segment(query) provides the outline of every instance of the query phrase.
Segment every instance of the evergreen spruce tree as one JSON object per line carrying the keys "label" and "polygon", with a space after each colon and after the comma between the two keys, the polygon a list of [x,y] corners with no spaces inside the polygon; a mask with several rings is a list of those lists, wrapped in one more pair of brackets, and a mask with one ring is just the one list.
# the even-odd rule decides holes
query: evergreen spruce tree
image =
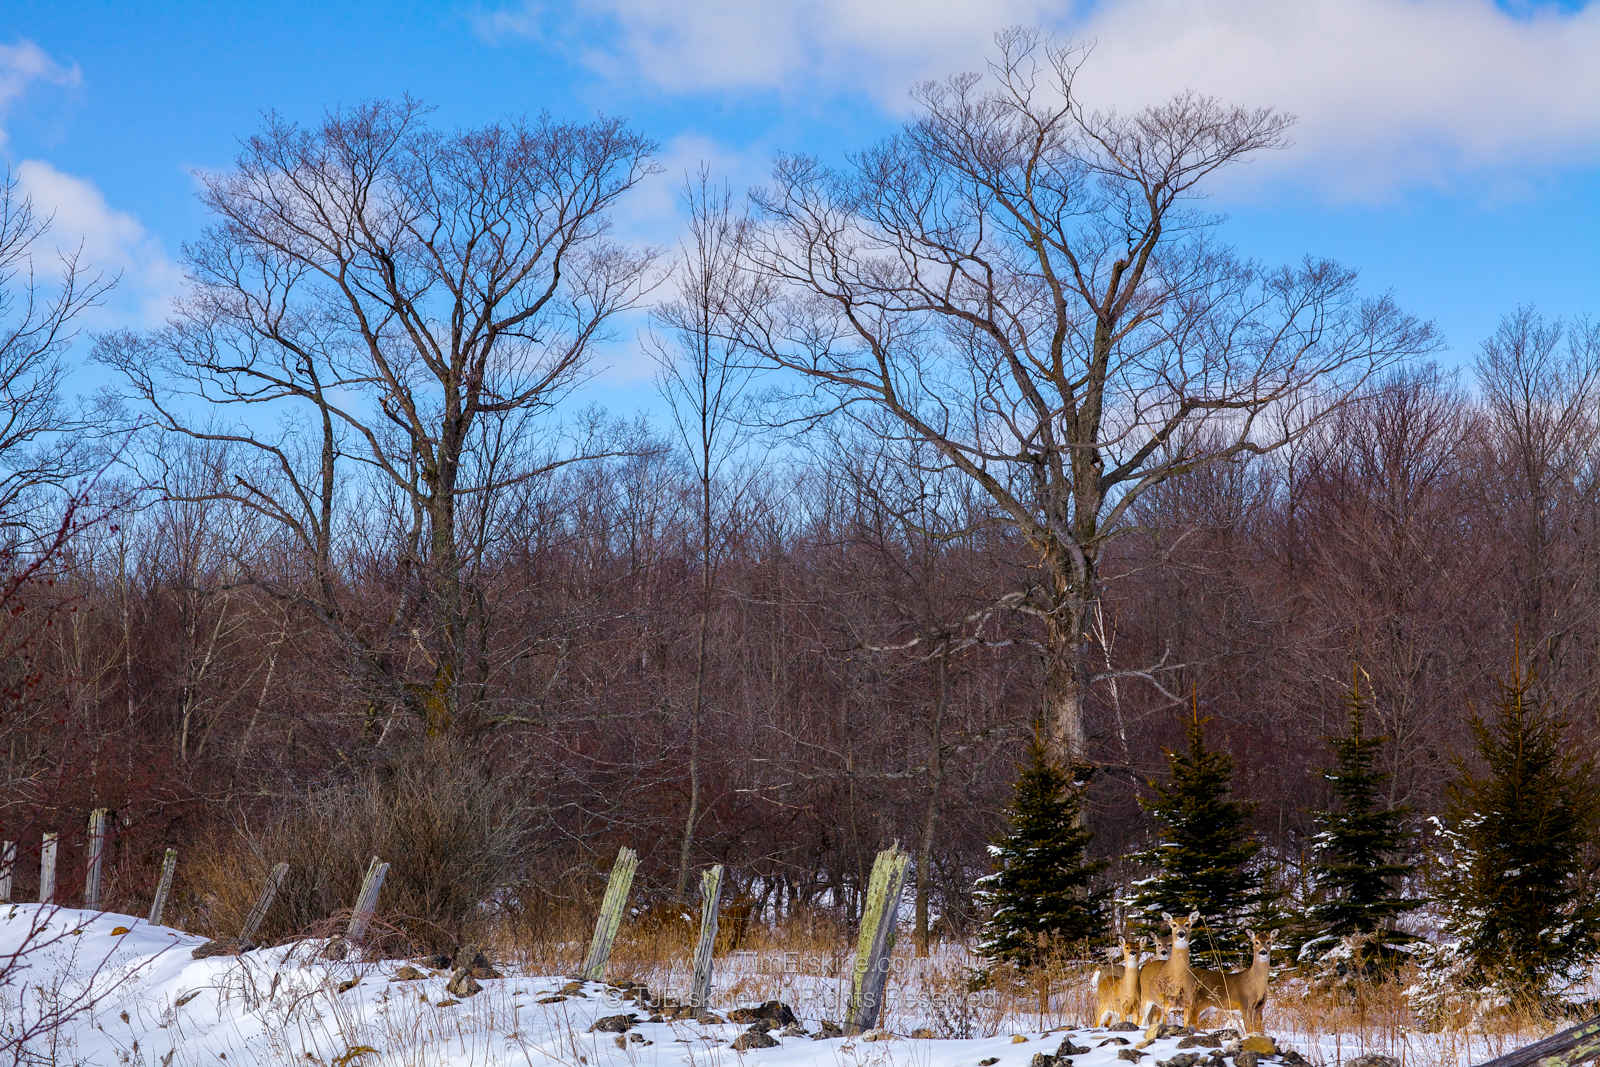
{"label": "evergreen spruce tree", "polygon": [[1106,891],[1094,884],[1105,863],[1088,858],[1091,834],[1081,817],[1084,785],[1072,780],[1048,759],[1043,744],[1035,737],[1018,780],[1009,814],[1012,827],[1006,840],[990,848],[999,869],[979,881],[978,900],[989,912],[979,948],[989,960],[1030,968],[1042,963],[1050,952],[1069,945],[1088,947],[1103,944],[1107,938]]}
{"label": "evergreen spruce tree", "polygon": [[1454,866],[1436,880],[1436,890],[1444,899],[1445,932],[1457,985],[1491,991],[1501,1000],[1523,1010],[1549,1009],[1556,989],[1576,979],[1595,954],[1594,942],[1600,931],[1600,908],[1585,884],[1595,845],[1594,764],[1568,737],[1568,724],[1559,714],[1542,706],[1518,655],[1509,680],[1499,683],[1500,697],[1491,719],[1473,716],[1472,727],[1481,770],[1462,766],[1448,793]]}
{"label": "evergreen spruce tree", "polygon": [[1266,889],[1260,868],[1254,863],[1261,846],[1246,827],[1252,804],[1232,798],[1232,758],[1206,747],[1202,722],[1196,707],[1187,726],[1185,749],[1168,752],[1169,780],[1155,787],[1155,798],[1144,805],[1156,822],[1157,845],[1136,858],[1156,874],[1140,883],[1130,903],[1143,931],[1162,935],[1161,912],[1183,916],[1196,909],[1202,917],[1191,942],[1194,961],[1207,966],[1239,965],[1250,951],[1242,931],[1251,924],[1271,925],[1274,895]]}
{"label": "evergreen spruce tree", "polygon": [[1363,958],[1349,962],[1361,974],[1396,966],[1404,956],[1388,946],[1395,944],[1394,919],[1418,904],[1404,896],[1399,886],[1410,867],[1404,860],[1411,837],[1404,826],[1405,809],[1386,807],[1381,794],[1387,778],[1377,766],[1377,757],[1387,738],[1369,736],[1366,731],[1367,706],[1360,693],[1359,680],[1355,677],[1346,698],[1346,733],[1330,740],[1335,764],[1324,774],[1333,791],[1331,808],[1315,813],[1317,829],[1313,857],[1313,880],[1320,899],[1310,910],[1310,938],[1302,949],[1301,958],[1320,958],[1354,935],[1361,938]]}

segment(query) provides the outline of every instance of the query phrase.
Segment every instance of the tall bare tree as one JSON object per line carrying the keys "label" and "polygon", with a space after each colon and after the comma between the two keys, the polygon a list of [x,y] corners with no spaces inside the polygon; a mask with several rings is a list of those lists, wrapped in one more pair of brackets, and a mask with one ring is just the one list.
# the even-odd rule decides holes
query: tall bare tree
{"label": "tall bare tree", "polygon": [[[1595,454],[1600,432],[1600,322],[1552,320],[1525,306],[1505,317],[1482,346],[1475,366],[1491,434],[1491,463],[1498,470],[1488,485],[1496,498],[1488,502],[1507,522],[1505,556],[1512,572],[1514,619],[1534,663],[1546,669],[1557,666],[1575,639],[1582,645],[1590,641],[1600,604],[1594,600],[1595,545],[1583,512],[1593,515],[1593,497],[1600,471]],[[1576,656],[1588,661],[1587,650],[1579,649]]]}
{"label": "tall bare tree", "polygon": [[[651,168],[652,144],[614,119],[562,124],[545,117],[446,133],[427,126],[425,109],[408,98],[336,112],[311,129],[271,116],[227,172],[201,175],[202,199],[218,220],[185,254],[195,288],[169,327],[150,335],[103,338],[99,356],[120,369],[157,427],[168,433],[227,444],[235,456],[231,479],[213,491],[271,519],[293,545],[303,581],[274,586],[312,608],[339,636],[370,693],[412,712],[427,734],[472,733],[483,725],[482,600],[464,580],[465,539],[473,528],[461,509],[560,464],[572,454],[508,465],[497,443],[521,438],[579,381],[610,318],[640,298],[651,259],[608,238],[608,213]],[[353,507],[389,502],[402,585],[387,624],[376,633],[349,615],[342,603],[340,537]]]}
{"label": "tall bare tree", "polygon": [[86,266],[77,251],[58,251],[53,258],[47,252],[52,219],[40,216],[9,175],[0,180],[0,535],[9,545],[56,533],[55,525],[45,518],[48,529],[37,529],[40,490],[63,487],[73,476],[86,472],[89,459],[82,444],[86,422],[71,411],[60,392],[67,373],[63,358],[84,312],[99,302],[116,281]]}
{"label": "tall bare tree", "polygon": [[654,310],[654,323],[659,333],[649,344],[659,365],[658,388],[670,404],[674,423],[690,458],[697,481],[699,593],[694,679],[689,720],[689,795],[680,847],[676,897],[687,895],[694,830],[701,815],[702,791],[701,761],[711,618],[716,585],[717,515],[712,498],[739,446],[743,427],[737,409],[751,370],[741,364],[726,320],[753,297],[736,289],[752,280],[739,271],[740,248],[749,227],[726,185],[718,190],[704,166],[695,178],[685,180],[682,198],[689,215],[688,230],[679,257],[676,293]]}
{"label": "tall bare tree", "polygon": [[1100,554],[1142,492],[1205,463],[1273,449],[1312,420],[1268,417],[1310,402],[1325,414],[1356,393],[1374,371],[1432,344],[1432,332],[1384,299],[1362,300],[1353,273],[1321,260],[1271,271],[1241,260],[1209,238],[1214,221],[1191,206],[1207,178],[1255,153],[1281,145],[1290,120],[1271,111],[1234,108],[1191,93],[1131,114],[1089,110],[1074,86],[1083,54],[1027,31],[1001,33],[989,77],[969,73],[919,87],[920,118],[839,170],[800,156],[779,160],[771,186],[756,193],[765,224],[748,257],[753,270],[783,287],[788,298],[751,305],[742,319],[745,342],[801,381],[818,414],[869,406],[891,414],[905,434],[931,442],[949,465],[979,483],[1038,558],[1037,577],[1021,606],[1043,621],[1046,648],[1044,712],[1053,756],[1064,763],[1087,759],[1085,706],[1106,665],[1094,656],[1093,618],[1101,593]]}

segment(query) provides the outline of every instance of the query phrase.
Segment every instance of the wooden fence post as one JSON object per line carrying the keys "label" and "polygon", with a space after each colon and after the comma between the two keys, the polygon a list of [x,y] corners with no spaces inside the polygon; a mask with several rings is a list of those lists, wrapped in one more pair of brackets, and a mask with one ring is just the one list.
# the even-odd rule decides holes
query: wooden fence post
{"label": "wooden fence post", "polygon": [[618,931],[637,864],[636,852],[623,845],[620,849],[612,869],[581,975],[585,981],[602,981],[615,937]]}
{"label": "wooden fence post", "polygon": [[381,887],[390,865],[373,856],[360,891],[347,929],[346,940],[353,944],[360,944],[374,915]]}
{"label": "wooden fence post", "polygon": [[151,925],[160,925],[173,880],[177,858],[176,849],[169,847],[165,852],[158,884],[147,921]]}
{"label": "wooden fence post", "polygon": [[858,940],[857,954],[853,970],[848,1016],[849,1033],[858,1033],[871,1029],[878,1024],[883,1004],[900,903],[909,857],[896,843],[877,854],[872,872]]}
{"label": "wooden fence post", "polygon": [[16,843],[12,841],[4,841],[0,848],[0,901],[10,902],[11,898],[16,850]]}
{"label": "wooden fence post", "polygon": [[287,875],[289,866],[286,862],[280,862],[274,866],[269,874],[258,901],[247,916],[238,938],[241,943],[248,943],[253,937],[268,911],[278,890]]}
{"label": "wooden fence post", "polygon": [[57,833],[44,833],[42,840],[40,859],[40,878],[39,901],[43,904],[53,904],[55,896]]}
{"label": "wooden fence post", "polygon": [[88,856],[84,895],[84,907],[93,910],[98,909],[100,903],[108,810],[104,807],[92,810],[89,818],[88,839]]}
{"label": "wooden fence post", "polygon": [[720,864],[702,872],[701,893],[701,917],[699,938],[693,961],[693,982],[689,1004],[697,1010],[706,1008],[709,1001],[714,945],[717,933],[718,917],[723,870]]}

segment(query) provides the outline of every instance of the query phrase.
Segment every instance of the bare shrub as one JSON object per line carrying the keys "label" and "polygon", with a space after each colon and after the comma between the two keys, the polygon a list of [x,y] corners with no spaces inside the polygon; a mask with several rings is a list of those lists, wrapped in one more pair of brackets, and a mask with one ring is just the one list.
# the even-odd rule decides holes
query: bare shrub
{"label": "bare shrub", "polygon": [[416,949],[446,951],[454,948],[503,891],[517,883],[532,819],[532,808],[466,750],[435,742],[417,756],[343,784],[310,791],[297,803],[279,809],[257,826],[246,825],[210,853],[215,858],[192,867],[192,883],[204,907],[203,926],[215,936],[235,934],[255,899],[267,871],[275,862],[288,861],[291,871],[259,934],[263,940],[280,940],[294,934],[327,930],[327,920],[348,915],[372,855],[391,863],[380,899],[380,910]]}

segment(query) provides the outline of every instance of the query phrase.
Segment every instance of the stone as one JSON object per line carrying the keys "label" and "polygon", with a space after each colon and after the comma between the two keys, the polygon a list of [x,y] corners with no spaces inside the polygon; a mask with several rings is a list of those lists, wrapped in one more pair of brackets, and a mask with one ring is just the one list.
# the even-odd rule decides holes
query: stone
{"label": "stone", "polygon": [[323,948],[319,954],[321,958],[334,961],[342,961],[348,957],[350,951],[349,946],[344,940],[336,938],[329,941]]}
{"label": "stone", "polygon": [[563,1002],[568,998],[558,994],[554,994],[536,999],[535,1004],[545,1005]]}
{"label": "stone", "polygon": [[414,967],[409,965],[403,965],[394,973],[393,980],[405,982],[421,980],[425,977],[421,971]]}
{"label": "stone", "polygon": [[1118,1059],[1136,1063],[1146,1056],[1146,1053],[1132,1048],[1121,1048],[1117,1053]]}
{"label": "stone", "polygon": [[1290,1065],[1290,1067],[1308,1067],[1308,1062],[1305,1057],[1296,1051],[1291,1049],[1280,1050],[1279,1057],[1283,1063]]}
{"label": "stone", "polygon": [[1130,1044],[1128,1039],[1120,1037],[1111,1037],[1098,1042],[1097,1047],[1103,1047],[1107,1045],[1115,1045],[1126,1046]]}
{"label": "stone", "polygon": [[1234,1061],[1236,1067],[1258,1067],[1260,1057],[1258,1053],[1247,1051],[1242,1051],[1235,1054]]}
{"label": "stone", "polygon": [[978,1067],[992,1067],[999,1062],[998,1057],[988,1057],[979,1061]]}
{"label": "stone", "polygon": [[1273,1039],[1263,1034],[1249,1034],[1240,1043],[1241,1051],[1254,1052],[1262,1056],[1274,1056],[1278,1050]]}
{"label": "stone", "polygon": [[1016,1034],[1011,1037],[1011,1043],[1015,1044],[1026,1043],[1029,1039],[1024,1035]]}
{"label": "stone", "polygon": [[701,1025],[722,1025],[727,1022],[723,1017],[713,1012],[702,1010],[695,1014],[694,1021]]}
{"label": "stone", "polygon": [[458,1005],[461,1001],[451,998],[447,998],[436,1002],[435,1007],[448,1007]]}
{"label": "stone", "polygon": [[434,971],[446,971],[451,969],[451,957],[441,953],[425,955],[415,958],[413,962]]}
{"label": "stone", "polygon": [[912,1030],[909,1035],[910,1038],[923,1040],[934,1039],[936,1036],[933,1030],[927,1027],[919,1027]]}
{"label": "stone", "polygon": [[742,1025],[758,1022],[765,1022],[774,1027],[781,1027],[797,1022],[796,1017],[788,1005],[776,1000],[769,1000],[756,1007],[739,1007],[728,1013],[728,1021]]}
{"label": "stone", "polygon": [[894,1040],[897,1036],[890,1031],[882,1028],[876,1028],[866,1032],[861,1035],[861,1040],[868,1042],[878,1042]]}
{"label": "stone", "polygon": [[1202,1047],[1207,1048],[1222,1048],[1222,1040],[1213,1034],[1197,1034],[1182,1038],[1179,1042],[1177,1048],[1182,1049]]}
{"label": "stone", "polygon": [[504,976],[493,967],[476,945],[467,945],[457,952],[444,968],[459,972],[465,970],[473,979],[486,980],[500,979]]}
{"label": "stone", "polygon": [[[775,1028],[772,1022],[764,1019],[759,1019],[749,1022],[747,1029],[765,1033]],[[742,1020],[734,1019],[729,1020],[733,1022],[739,1022]]]}
{"label": "stone", "polygon": [[1054,1056],[1046,1053],[1037,1053],[1032,1056],[1029,1067],[1054,1067],[1056,1061]]}
{"label": "stone", "polygon": [[559,991],[563,996],[573,996],[584,997],[587,995],[583,991],[584,984],[582,981],[574,980],[566,983]]}
{"label": "stone", "polygon": [[763,1031],[751,1030],[741,1034],[732,1042],[730,1047],[737,1051],[745,1051],[753,1049],[775,1047],[780,1043]]}
{"label": "stone", "polygon": [[1181,1052],[1169,1058],[1157,1061],[1157,1067],[1193,1067],[1201,1061],[1202,1057],[1198,1054]]}
{"label": "stone", "polygon": [[843,1028],[838,1024],[828,1019],[821,1019],[819,1025],[819,1030],[814,1036],[818,1039],[840,1038],[844,1036]]}
{"label": "stone", "polygon": [[1059,1059],[1063,1059],[1072,1056],[1087,1054],[1090,1050],[1088,1046],[1081,1046],[1074,1044],[1069,1036],[1063,1038],[1054,1055]]}
{"label": "stone", "polygon": [[627,1035],[629,1042],[639,1044],[651,1044],[642,1034],[636,1032],[632,1032]]}
{"label": "stone", "polygon": [[342,994],[356,987],[359,983],[359,979],[351,978],[337,984],[337,992]]}
{"label": "stone", "polygon": [[1114,1032],[1130,1032],[1137,1031],[1141,1028],[1136,1024],[1125,1020],[1109,1026],[1104,1029]]}
{"label": "stone", "polygon": [[132,931],[128,927],[119,925],[119,926],[114,927],[110,933],[110,936],[119,936],[127,934]]}
{"label": "stone", "polygon": [[1378,1054],[1367,1054],[1343,1061],[1343,1067],[1400,1067],[1399,1060],[1394,1057]]}
{"label": "stone", "polygon": [[1188,1027],[1175,1024],[1164,1024],[1158,1027],[1156,1034],[1156,1039],[1163,1039],[1176,1036],[1193,1036],[1196,1032]]}
{"label": "stone", "polygon": [[446,992],[458,998],[465,998],[476,994],[482,990],[482,985],[464,968],[454,973],[446,986]]}
{"label": "stone", "polygon": [[780,1032],[780,1037],[804,1037],[809,1036],[808,1031],[797,1022],[786,1025]]}
{"label": "stone", "polygon": [[193,959],[203,959],[221,956],[233,956],[249,950],[252,946],[237,939],[229,938],[209,941],[193,949],[191,955]]}
{"label": "stone", "polygon": [[197,989],[183,994],[176,998],[174,1005],[175,1008],[180,1008],[188,1003],[198,997],[203,990]]}
{"label": "stone", "polygon": [[633,1012],[598,1018],[591,1027],[589,1032],[596,1032],[623,1033],[632,1028],[638,1018]]}

